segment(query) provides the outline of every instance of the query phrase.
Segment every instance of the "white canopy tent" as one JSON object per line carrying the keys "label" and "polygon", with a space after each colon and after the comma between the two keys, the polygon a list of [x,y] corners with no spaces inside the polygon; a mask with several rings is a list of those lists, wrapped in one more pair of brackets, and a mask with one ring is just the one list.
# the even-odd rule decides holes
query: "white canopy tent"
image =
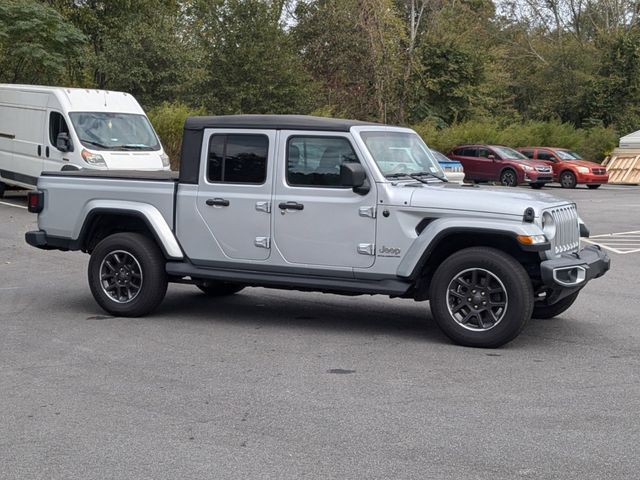
{"label": "white canopy tent", "polygon": [[619,145],[620,148],[627,148],[640,149],[640,130],[635,132],[634,132],[620,138]]}

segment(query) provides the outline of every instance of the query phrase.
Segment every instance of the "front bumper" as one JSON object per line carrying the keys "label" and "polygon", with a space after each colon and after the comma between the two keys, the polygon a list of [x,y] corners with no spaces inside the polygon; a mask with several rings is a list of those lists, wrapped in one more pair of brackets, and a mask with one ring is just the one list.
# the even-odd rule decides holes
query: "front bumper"
{"label": "front bumper", "polygon": [[525,182],[534,183],[549,183],[553,181],[552,173],[550,171],[549,173],[533,171],[525,171]]}
{"label": "front bumper", "polygon": [[577,177],[577,184],[607,184],[609,179],[609,174],[600,175],[594,174],[588,173],[590,174],[579,174]]}
{"label": "front bumper", "polygon": [[548,302],[552,303],[582,288],[591,280],[602,276],[610,269],[610,258],[598,245],[591,245],[575,253],[563,255],[559,258],[544,261],[540,264],[542,284],[551,292]]}

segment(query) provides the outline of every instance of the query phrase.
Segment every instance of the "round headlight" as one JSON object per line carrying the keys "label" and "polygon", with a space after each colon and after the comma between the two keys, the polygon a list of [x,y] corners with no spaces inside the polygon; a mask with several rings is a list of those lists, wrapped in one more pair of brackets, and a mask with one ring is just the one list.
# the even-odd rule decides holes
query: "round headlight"
{"label": "round headlight", "polygon": [[542,227],[543,231],[548,239],[551,240],[555,235],[556,231],[556,227],[554,219],[552,215],[548,212],[544,212],[542,219]]}

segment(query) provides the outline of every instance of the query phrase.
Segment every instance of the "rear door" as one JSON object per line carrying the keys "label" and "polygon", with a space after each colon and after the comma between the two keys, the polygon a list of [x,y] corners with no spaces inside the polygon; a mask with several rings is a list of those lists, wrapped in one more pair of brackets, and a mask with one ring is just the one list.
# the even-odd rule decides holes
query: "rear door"
{"label": "rear door", "polygon": [[[204,221],[200,224],[204,230],[201,234],[209,238],[202,241],[201,245],[211,245],[206,253],[197,256],[209,261],[240,260],[266,260],[270,255],[271,233],[271,201],[273,166],[275,154],[276,131],[236,130],[221,130],[209,129],[204,132],[203,149],[206,149],[196,201],[196,210]],[[198,232],[190,232],[192,236]],[[200,248],[193,248],[194,252]]]}
{"label": "rear door", "polygon": [[274,191],[274,230],[276,247],[287,262],[298,265],[330,266],[367,268],[374,264],[376,223],[375,215],[377,195],[375,185],[370,179],[370,190],[364,194],[355,193],[352,188],[340,186],[340,165],[345,162],[360,162],[356,147],[351,141],[349,134],[340,132],[302,132],[282,131],[279,143],[279,162]]}

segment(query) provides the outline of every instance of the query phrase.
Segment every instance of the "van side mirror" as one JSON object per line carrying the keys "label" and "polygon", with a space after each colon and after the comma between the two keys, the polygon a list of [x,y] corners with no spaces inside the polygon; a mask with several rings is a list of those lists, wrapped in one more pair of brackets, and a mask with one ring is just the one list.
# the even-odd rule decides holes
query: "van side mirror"
{"label": "van side mirror", "polygon": [[370,188],[368,184],[365,171],[363,167],[360,163],[352,162],[344,162],[340,168],[340,185],[346,187],[352,187],[354,192],[363,195],[367,193]]}
{"label": "van side mirror", "polygon": [[63,152],[73,151],[71,140],[68,134],[69,133],[61,132],[57,135],[56,142],[56,148]]}

